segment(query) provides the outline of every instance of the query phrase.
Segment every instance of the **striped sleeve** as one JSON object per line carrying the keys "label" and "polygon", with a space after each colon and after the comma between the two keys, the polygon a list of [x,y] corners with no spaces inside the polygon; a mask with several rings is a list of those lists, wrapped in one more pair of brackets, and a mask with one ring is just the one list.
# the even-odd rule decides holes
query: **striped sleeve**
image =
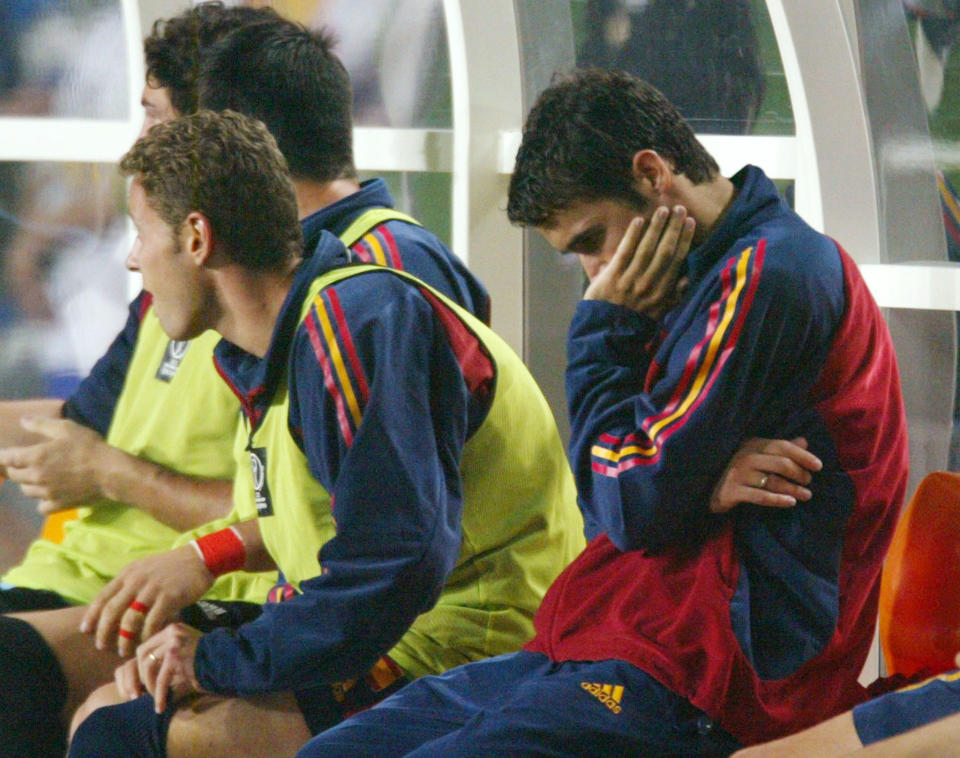
{"label": "striped sleeve", "polygon": [[337,534],[321,547],[319,555],[324,571],[300,583],[300,592],[279,603],[267,604],[261,617],[232,634],[214,632],[206,636],[198,650],[197,673],[206,688],[225,694],[242,694],[303,687],[355,678],[392,647],[417,616],[433,606],[459,553],[462,495],[459,462],[465,438],[468,393],[457,354],[448,343],[445,327],[413,285],[386,273],[375,272],[348,278],[326,288],[310,305],[308,315],[294,339],[290,369],[290,425],[296,430],[312,474],[332,496]]}
{"label": "striped sleeve", "polygon": [[676,433],[681,430],[710,392],[725,363],[735,348],[742,332],[745,319],[753,301],[763,264],[764,245],[761,241],[757,248],[747,248],[737,258],[732,258],[722,270],[720,299],[711,304],[702,333],[684,363],[683,371],[665,406],[642,419],[639,432],[620,437],[602,433],[591,451],[593,471],[600,475],[614,478],[635,466],[656,464],[659,460],[661,447]]}
{"label": "striped sleeve", "polygon": [[361,423],[363,411],[369,396],[368,384],[349,326],[346,321],[337,291],[329,287],[315,298],[305,322],[305,327],[319,367],[322,373],[324,386],[336,409],[336,416],[341,435],[347,447],[352,445],[355,434]]}
{"label": "striped sleeve", "polygon": [[920,727],[946,717],[960,713],[960,671],[951,671],[918,684],[872,699],[853,708],[853,719],[858,736],[865,746]]}
{"label": "striped sleeve", "polygon": [[382,224],[365,235],[351,247],[354,256],[362,262],[390,267],[399,270],[404,270],[403,260],[396,240],[386,224]]}
{"label": "striped sleeve", "polygon": [[[790,288],[775,271],[772,284],[768,275],[767,244],[762,240],[726,257],[707,281],[699,283],[688,304],[668,316],[651,357],[616,347],[630,340],[617,317],[617,306],[586,301],[578,306],[568,340],[567,390],[571,416],[571,453],[589,538],[605,532],[620,549],[657,548],[699,536],[712,518],[707,507],[713,484],[743,440],[766,431],[758,426],[761,410],[780,403],[789,406],[809,385],[795,379],[796,364],[815,373],[830,324],[818,317],[802,286]],[[650,326],[636,332],[634,343],[648,343]],[[823,330],[810,327],[819,318]]]}
{"label": "striped sleeve", "polygon": [[942,217],[945,229],[948,254],[949,259],[955,261],[960,260],[960,202],[952,185],[942,171],[937,171],[936,174],[941,203]]}

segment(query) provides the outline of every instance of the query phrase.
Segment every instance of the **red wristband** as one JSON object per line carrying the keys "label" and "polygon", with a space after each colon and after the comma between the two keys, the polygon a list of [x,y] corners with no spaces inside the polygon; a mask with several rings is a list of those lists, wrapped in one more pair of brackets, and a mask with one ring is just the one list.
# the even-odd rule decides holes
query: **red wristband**
{"label": "red wristband", "polygon": [[209,571],[216,577],[235,571],[243,569],[246,558],[246,552],[244,544],[239,535],[232,527],[200,537],[193,541]]}

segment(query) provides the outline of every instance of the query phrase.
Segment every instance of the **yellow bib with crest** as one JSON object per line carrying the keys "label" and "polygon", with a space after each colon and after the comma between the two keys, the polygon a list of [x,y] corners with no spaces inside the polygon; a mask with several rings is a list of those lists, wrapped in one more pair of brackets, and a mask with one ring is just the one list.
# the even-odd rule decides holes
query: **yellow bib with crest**
{"label": "yellow bib with crest", "polygon": [[[191,341],[170,341],[151,306],[145,313],[123,387],[106,439],[111,446],[179,472],[200,477],[232,479],[234,475],[233,440],[239,417],[239,402],[213,367],[212,353],[220,335],[210,331]],[[78,509],[77,519],[65,523],[62,541],[34,540],[21,564],[7,572],[2,580],[12,585],[54,591],[73,603],[86,604],[128,563],[183,543],[199,535],[220,529],[242,518],[235,508],[228,516],[182,534],[137,508],[106,500]],[[275,572],[263,574],[234,574],[219,578],[206,597],[262,602],[276,578]]]}
{"label": "yellow bib with crest", "polygon": [[[576,504],[575,485],[551,411],[530,373],[509,346],[467,311],[409,275],[390,270],[438,297],[480,340],[495,365],[495,395],[486,418],[464,446],[460,468],[464,493],[461,552],[436,606],[418,618],[389,655],[413,676],[439,672],[460,664],[519,649],[533,635],[532,618],[549,584],[583,547],[583,521]],[[311,475],[306,457],[289,430],[289,394],[285,377],[252,435],[245,419],[234,445],[238,463],[234,491],[247,511],[256,509],[258,497],[265,512],[259,524],[266,547],[292,586],[321,573],[317,551],[336,534],[329,494]],[[356,266],[332,270],[314,281],[301,307],[301,324],[321,290],[346,278],[384,269],[377,266]]]}

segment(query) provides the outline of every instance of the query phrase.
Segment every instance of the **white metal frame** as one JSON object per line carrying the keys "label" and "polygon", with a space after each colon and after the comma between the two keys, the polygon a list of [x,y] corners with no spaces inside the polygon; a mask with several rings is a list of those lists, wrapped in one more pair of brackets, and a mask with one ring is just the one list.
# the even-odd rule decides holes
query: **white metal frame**
{"label": "white metal frame", "polygon": [[140,114],[140,97],[144,76],[139,7],[136,0],[121,0],[120,5],[127,44],[126,54],[127,60],[129,118],[124,120],[105,120],[62,118],[34,118],[0,117],[0,160],[17,161],[116,162],[139,132]]}
{"label": "white metal frame", "polygon": [[448,37],[453,113],[453,156],[452,247],[487,286],[493,303],[492,322],[496,331],[523,355],[523,244],[521,231],[511,226],[504,215],[507,180],[498,170],[502,150],[500,136],[502,132],[519,131],[523,119],[521,91],[519,45],[513,0],[443,0]]}
{"label": "white metal frame", "polygon": [[[856,55],[850,44],[854,36],[846,26],[852,19],[847,0],[766,0],[780,51],[796,122],[796,201],[798,212],[818,228],[842,241],[856,261],[877,302],[883,307],[924,310],[960,311],[960,265],[942,261],[914,261],[907,263],[882,263],[877,184]],[[751,155],[755,138],[749,138]]]}

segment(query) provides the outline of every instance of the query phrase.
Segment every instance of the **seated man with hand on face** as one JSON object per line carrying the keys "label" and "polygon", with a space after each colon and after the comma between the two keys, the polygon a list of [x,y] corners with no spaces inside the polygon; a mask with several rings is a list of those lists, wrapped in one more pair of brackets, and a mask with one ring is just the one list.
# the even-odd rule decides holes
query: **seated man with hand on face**
{"label": "seated man with hand on face", "polygon": [[328,233],[304,259],[294,193],[276,143],[261,124],[237,113],[203,111],[154,128],[122,159],[121,168],[132,177],[129,206],[139,237],[127,262],[142,274],[165,332],[182,340],[212,328],[225,338],[214,351],[218,370],[240,399],[244,419],[235,448],[240,465],[233,495],[258,517],[196,541],[166,556],[187,587],[232,570],[278,567],[286,581],[254,622],[204,635],[175,623],[139,646],[136,658],[117,672],[122,695],[149,694],[131,702],[96,710],[77,728],[71,748],[72,756],[171,755],[291,755],[310,737],[417,676],[517,648],[532,634],[532,616],[547,586],[582,546],[582,527],[569,470],[551,412],[521,360],[477,318],[408,274],[378,266],[347,265],[346,250]]}
{"label": "seated man with hand on face", "polygon": [[[567,384],[572,433],[570,452],[590,544],[551,586],[535,619],[536,635],[523,651],[418,680],[384,701],[310,740],[298,758],[529,755],[720,756],[816,723],[867,698],[857,680],[873,638],[881,564],[889,544],[907,480],[906,427],[894,350],[885,323],[850,256],[792,212],[760,169],[749,166],[727,179],[674,108],[656,89],[622,72],[584,70],[560,77],[541,94],[527,120],[511,183],[508,213],[512,221],[534,226],[558,251],[577,254],[590,281],[569,330]],[[800,448],[743,468],[733,456],[753,438],[782,438],[756,444]],[[794,503],[724,494],[728,484],[781,495],[788,480],[807,489]],[[664,298],[684,276],[690,282],[679,298]],[[806,477],[780,466],[792,460],[806,471]]]}

